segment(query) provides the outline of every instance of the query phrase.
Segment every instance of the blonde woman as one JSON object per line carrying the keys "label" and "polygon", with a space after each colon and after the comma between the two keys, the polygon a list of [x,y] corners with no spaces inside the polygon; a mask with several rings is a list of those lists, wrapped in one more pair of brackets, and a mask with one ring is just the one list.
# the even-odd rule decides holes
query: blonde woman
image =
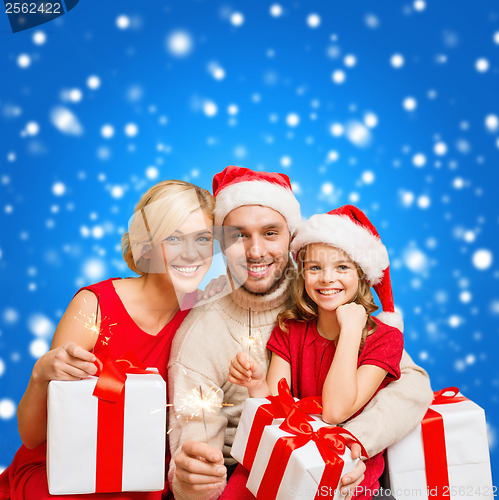
{"label": "blonde woman", "polygon": [[[128,266],[139,277],[124,279],[111,279],[80,289],[71,301],[54,334],[51,350],[36,362],[27,388],[18,408],[18,426],[23,445],[16,455],[11,465],[0,477],[0,498],[9,498],[7,491],[2,494],[2,487],[10,491],[10,497],[29,500],[55,498],[48,493],[45,462],[47,414],[47,390],[50,380],[77,380],[96,373],[95,355],[119,358],[131,350],[145,365],[156,367],[166,380],[168,360],[172,341],[177,329],[189,311],[189,298],[197,288],[210,266],[213,254],[213,216],[214,200],[209,192],[186,182],[172,180],[158,183],[144,194],[138,204],[128,230],[122,237],[122,254]],[[108,498],[134,498],[147,499],[172,497],[166,483],[164,492],[93,495],[77,495],[78,499],[97,496]],[[95,319],[100,330],[98,334],[91,333],[85,325],[87,318]],[[169,455],[165,466],[168,471]]]}

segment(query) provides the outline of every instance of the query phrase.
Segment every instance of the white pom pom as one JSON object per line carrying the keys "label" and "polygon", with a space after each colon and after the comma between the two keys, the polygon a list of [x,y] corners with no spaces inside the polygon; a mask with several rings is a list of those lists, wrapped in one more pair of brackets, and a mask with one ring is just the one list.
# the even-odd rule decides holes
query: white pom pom
{"label": "white pom pom", "polygon": [[375,317],[380,321],[385,324],[396,328],[403,332],[404,328],[403,320],[401,314],[397,312],[388,312],[382,311]]}

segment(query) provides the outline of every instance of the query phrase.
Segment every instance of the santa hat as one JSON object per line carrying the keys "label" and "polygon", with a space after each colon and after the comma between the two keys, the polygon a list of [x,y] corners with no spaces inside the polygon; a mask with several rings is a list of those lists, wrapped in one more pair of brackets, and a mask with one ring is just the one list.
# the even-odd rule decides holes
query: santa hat
{"label": "santa hat", "polygon": [[271,172],[257,172],[244,167],[228,166],[221,172],[215,175],[213,179],[213,194],[217,200],[214,212],[215,218],[215,225],[222,225],[227,214],[238,207],[249,205],[258,205],[268,207],[277,211],[286,219],[290,233],[294,234],[301,220],[300,206],[292,191],[291,184],[288,176],[284,174]]}
{"label": "santa hat", "polygon": [[394,326],[403,332],[403,323],[401,315],[395,311],[390,276],[388,254],[386,248],[381,241],[377,230],[362,211],[353,205],[345,205],[326,214],[315,215],[301,224],[291,244],[291,250],[296,258],[300,249],[311,243],[325,243],[336,247],[344,251],[362,269],[369,284],[374,287],[382,306],[382,312],[377,315],[378,319],[387,325]]}

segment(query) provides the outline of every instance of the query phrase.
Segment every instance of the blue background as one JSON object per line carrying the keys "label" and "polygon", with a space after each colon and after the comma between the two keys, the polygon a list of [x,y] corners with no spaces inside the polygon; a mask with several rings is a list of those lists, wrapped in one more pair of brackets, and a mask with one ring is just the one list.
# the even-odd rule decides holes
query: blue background
{"label": "blue background", "polygon": [[[78,287],[112,276],[129,276],[120,256],[120,238],[142,192],[160,179],[181,178],[210,189],[212,176],[229,164],[286,172],[290,176],[305,217],[353,201],[370,215],[390,252],[395,303],[404,312],[406,349],[430,374],[434,390],[454,384],[486,410],[494,477],[499,471],[497,435],[499,425],[497,360],[499,312],[497,222],[498,147],[499,6],[492,0],[369,1],[365,0],[280,2],[281,14],[272,2],[209,1],[205,0],[95,2],[83,0],[72,11],[40,27],[12,35],[6,14],[0,15],[0,118],[1,130],[0,147],[0,468],[7,466],[20,443],[14,413],[37,357],[46,351],[57,322]],[[396,68],[391,62],[393,54],[403,55],[404,65]],[[333,73],[343,71],[344,83],[334,82]],[[307,21],[312,13],[318,14],[319,25]],[[403,106],[409,96],[416,106]]]}

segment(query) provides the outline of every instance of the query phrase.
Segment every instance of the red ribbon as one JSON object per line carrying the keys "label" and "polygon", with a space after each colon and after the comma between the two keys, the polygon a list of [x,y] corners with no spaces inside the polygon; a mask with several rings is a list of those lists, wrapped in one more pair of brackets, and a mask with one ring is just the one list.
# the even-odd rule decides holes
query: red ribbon
{"label": "red ribbon", "polygon": [[433,405],[442,404],[447,404],[460,402],[468,400],[465,396],[457,396],[460,390],[456,387],[448,387],[435,392],[434,393],[434,398],[431,404]]}
{"label": "red ribbon", "polygon": [[[427,482],[427,491],[431,492],[431,496],[432,500],[448,500],[449,482],[443,416],[434,410],[429,408],[423,419],[421,426],[425,464],[425,470]],[[434,393],[433,405],[458,403],[468,399],[463,396],[457,396],[459,389],[455,387],[448,387]]]}
{"label": "red ribbon", "polygon": [[[292,395],[288,383],[284,377],[278,383],[278,396],[268,396],[269,403],[260,406],[256,411],[248,439],[243,459],[243,465],[249,470],[251,469],[264,429],[267,425],[271,425],[273,420],[277,418],[285,418],[293,408],[297,408],[306,414],[318,414],[322,413],[322,404],[321,397],[308,397],[298,401],[295,401]],[[307,420],[314,420],[307,415],[306,415]]]}
{"label": "red ribbon", "polygon": [[122,359],[116,360],[108,358],[104,361],[98,358],[95,363],[98,369],[96,374],[99,378],[94,389],[93,395],[99,398],[98,405],[97,434],[96,467],[96,493],[117,492],[122,491],[123,456],[124,414],[125,404],[125,384],[127,377],[127,373],[142,374],[150,373],[145,370],[146,366],[136,358],[134,354],[129,352]]}
{"label": "red ribbon", "polygon": [[343,461],[339,455],[344,454],[346,446],[350,447],[357,442],[361,447],[362,455],[367,457],[367,453],[363,446],[357,438],[347,430],[340,427],[323,427],[315,431],[301,410],[295,407],[278,428],[293,435],[279,438],[275,444],[256,496],[257,500],[275,500],[290,457],[293,451],[305,445],[313,439],[325,463],[325,467],[319,484],[317,488],[316,498],[320,497],[321,487],[326,486],[337,487],[340,481],[343,467]]}

